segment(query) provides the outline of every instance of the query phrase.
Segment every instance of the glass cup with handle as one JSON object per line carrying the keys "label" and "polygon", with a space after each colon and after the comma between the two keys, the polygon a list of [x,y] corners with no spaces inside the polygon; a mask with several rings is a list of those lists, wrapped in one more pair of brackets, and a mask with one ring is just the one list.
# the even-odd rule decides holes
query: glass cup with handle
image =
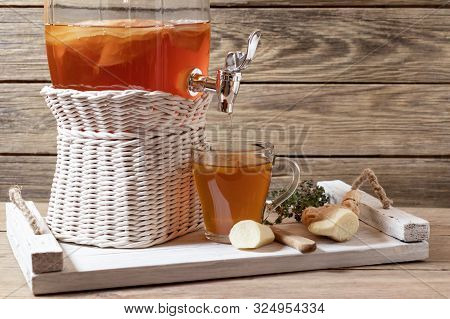
{"label": "glass cup with handle", "polygon": [[[273,144],[268,143],[252,143],[229,145],[222,143],[203,143],[193,149],[193,172],[196,186],[200,199],[203,212],[205,231],[206,237],[214,242],[229,243],[228,235],[234,224],[243,220],[253,220],[261,223],[265,214],[269,214],[291,196],[297,188],[300,178],[300,169],[297,163],[287,158],[275,157]],[[272,169],[275,162],[286,162],[292,171],[292,179],[286,190],[269,204],[267,200],[272,174]]]}

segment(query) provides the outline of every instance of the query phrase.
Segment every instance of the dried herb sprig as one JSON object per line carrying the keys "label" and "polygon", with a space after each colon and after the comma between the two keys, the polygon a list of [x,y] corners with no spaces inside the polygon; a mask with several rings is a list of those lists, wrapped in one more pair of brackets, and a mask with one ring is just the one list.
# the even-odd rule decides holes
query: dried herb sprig
{"label": "dried herb sprig", "polygon": [[[275,210],[278,216],[273,223],[267,220],[268,216],[267,215],[264,221],[265,224],[280,224],[285,219],[294,217],[297,222],[301,221],[302,211],[308,207],[320,207],[328,203],[329,203],[329,196],[325,192],[324,188],[316,185],[311,180],[307,180],[301,182],[295,193],[287,200]],[[284,190],[276,190],[271,192],[271,198],[275,198],[281,194]]]}

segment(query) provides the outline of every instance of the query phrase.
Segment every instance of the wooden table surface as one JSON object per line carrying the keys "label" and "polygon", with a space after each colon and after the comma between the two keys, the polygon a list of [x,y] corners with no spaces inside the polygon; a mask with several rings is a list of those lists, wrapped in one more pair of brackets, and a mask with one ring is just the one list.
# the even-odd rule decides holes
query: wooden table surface
{"label": "wooden table surface", "polygon": [[[199,282],[106,290],[54,295],[46,297],[57,298],[446,298],[450,297],[450,208],[405,208],[403,209],[428,220],[431,224],[430,257],[427,261],[373,266],[357,267],[334,270],[326,270],[230,279],[214,280]],[[5,230],[5,217],[4,204],[0,204],[0,298],[29,298],[33,297],[16,262],[8,243]],[[47,204],[37,204],[41,213],[46,211]]]}
{"label": "wooden table surface", "polygon": [[[450,8],[447,0],[211,0],[211,16],[212,26],[210,75],[222,65],[227,52],[245,48],[246,38],[253,30],[260,29],[263,36],[254,62],[244,74],[233,118],[233,134],[229,133],[227,116],[217,111],[214,101],[209,109],[206,128],[209,136],[222,140],[232,137],[242,139],[247,137],[270,141],[275,145],[277,154],[296,159],[302,169],[302,178],[318,181],[340,179],[350,184],[364,168],[372,167],[387,192],[399,206],[450,207],[450,152]],[[42,0],[1,0],[0,5],[0,155],[0,200],[7,200],[8,188],[14,184],[22,185],[24,198],[48,201],[56,163],[56,121],[39,92],[50,80],[45,49]],[[82,10],[79,22],[87,19]],[[74,10],[70,19],[78,19]],[[65,0],[71,3],[80,3],[76,0]]]}

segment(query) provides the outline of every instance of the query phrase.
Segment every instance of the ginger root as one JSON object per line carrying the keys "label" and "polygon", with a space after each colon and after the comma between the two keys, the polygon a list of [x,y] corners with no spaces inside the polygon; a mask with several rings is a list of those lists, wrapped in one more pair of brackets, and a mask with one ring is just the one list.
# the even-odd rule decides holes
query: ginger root
{"label": "ginger root", "polygon": [[336,204],[332,205],[328,204],[319,208],[311,207],[306,208],[302,213],[301,222],[308,227],[308,230],[315,235],[326,236],[340,242],[349,240],[355,235],[359,227],[359,222],[358,217],[360,212],[359,205],[361,198],[359,189],[364,182],[369,181],[375,193],[383,205],[385,209],[389,208],[392,202],[387,196],[384,190],[379,183],[375,174],[371,169],[365,169],[352,185],[352,189],[344,195],[344,197],[340,204]]}
{"label": "ginger root", "polygon": [[244,220],[235,224],[232,228],[230,232],[229,237],[231,244],[235,247],[239,249],[253,249],[261,247],[269,244],[273,242],[275,238],[275,236],[270,227],[266,225],[263,225],[252,220]]}

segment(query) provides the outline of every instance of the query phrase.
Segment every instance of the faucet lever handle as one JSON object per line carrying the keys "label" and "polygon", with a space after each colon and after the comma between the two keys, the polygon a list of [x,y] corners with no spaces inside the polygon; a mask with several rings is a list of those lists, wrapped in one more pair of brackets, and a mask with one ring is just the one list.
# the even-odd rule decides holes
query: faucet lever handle
{"label": "faucet lever handle", "polygon": [[225,64],[225,70],[232,72],[240,72],[243,70],[247,69],[255,57],[257,48],[261,37],[261,30],[256,30],[249,35],[248,42],[247,51],[248,52],[244,53],[240,51],[232,52],[228,53]]}
{"label": "faucet lever handle", "polygon": [[218,99],[219,110],[226,113],[232,113],[234,104],[239,91],[242,76],[241,71],[245,70],[251,63],[255,56],[259,41],[261,37],[261,32],[257,30],[250,35],[248,41],[248,45],[246,53],[239,51],[228,53],[225,63],[225,67],[217,70],[215,80],[214,78],[203,75],[200,69],[196,68],[192,70],[188,80],[188,89],[191,96],[195,96],[200,92],[208,91],[217,93]]}

